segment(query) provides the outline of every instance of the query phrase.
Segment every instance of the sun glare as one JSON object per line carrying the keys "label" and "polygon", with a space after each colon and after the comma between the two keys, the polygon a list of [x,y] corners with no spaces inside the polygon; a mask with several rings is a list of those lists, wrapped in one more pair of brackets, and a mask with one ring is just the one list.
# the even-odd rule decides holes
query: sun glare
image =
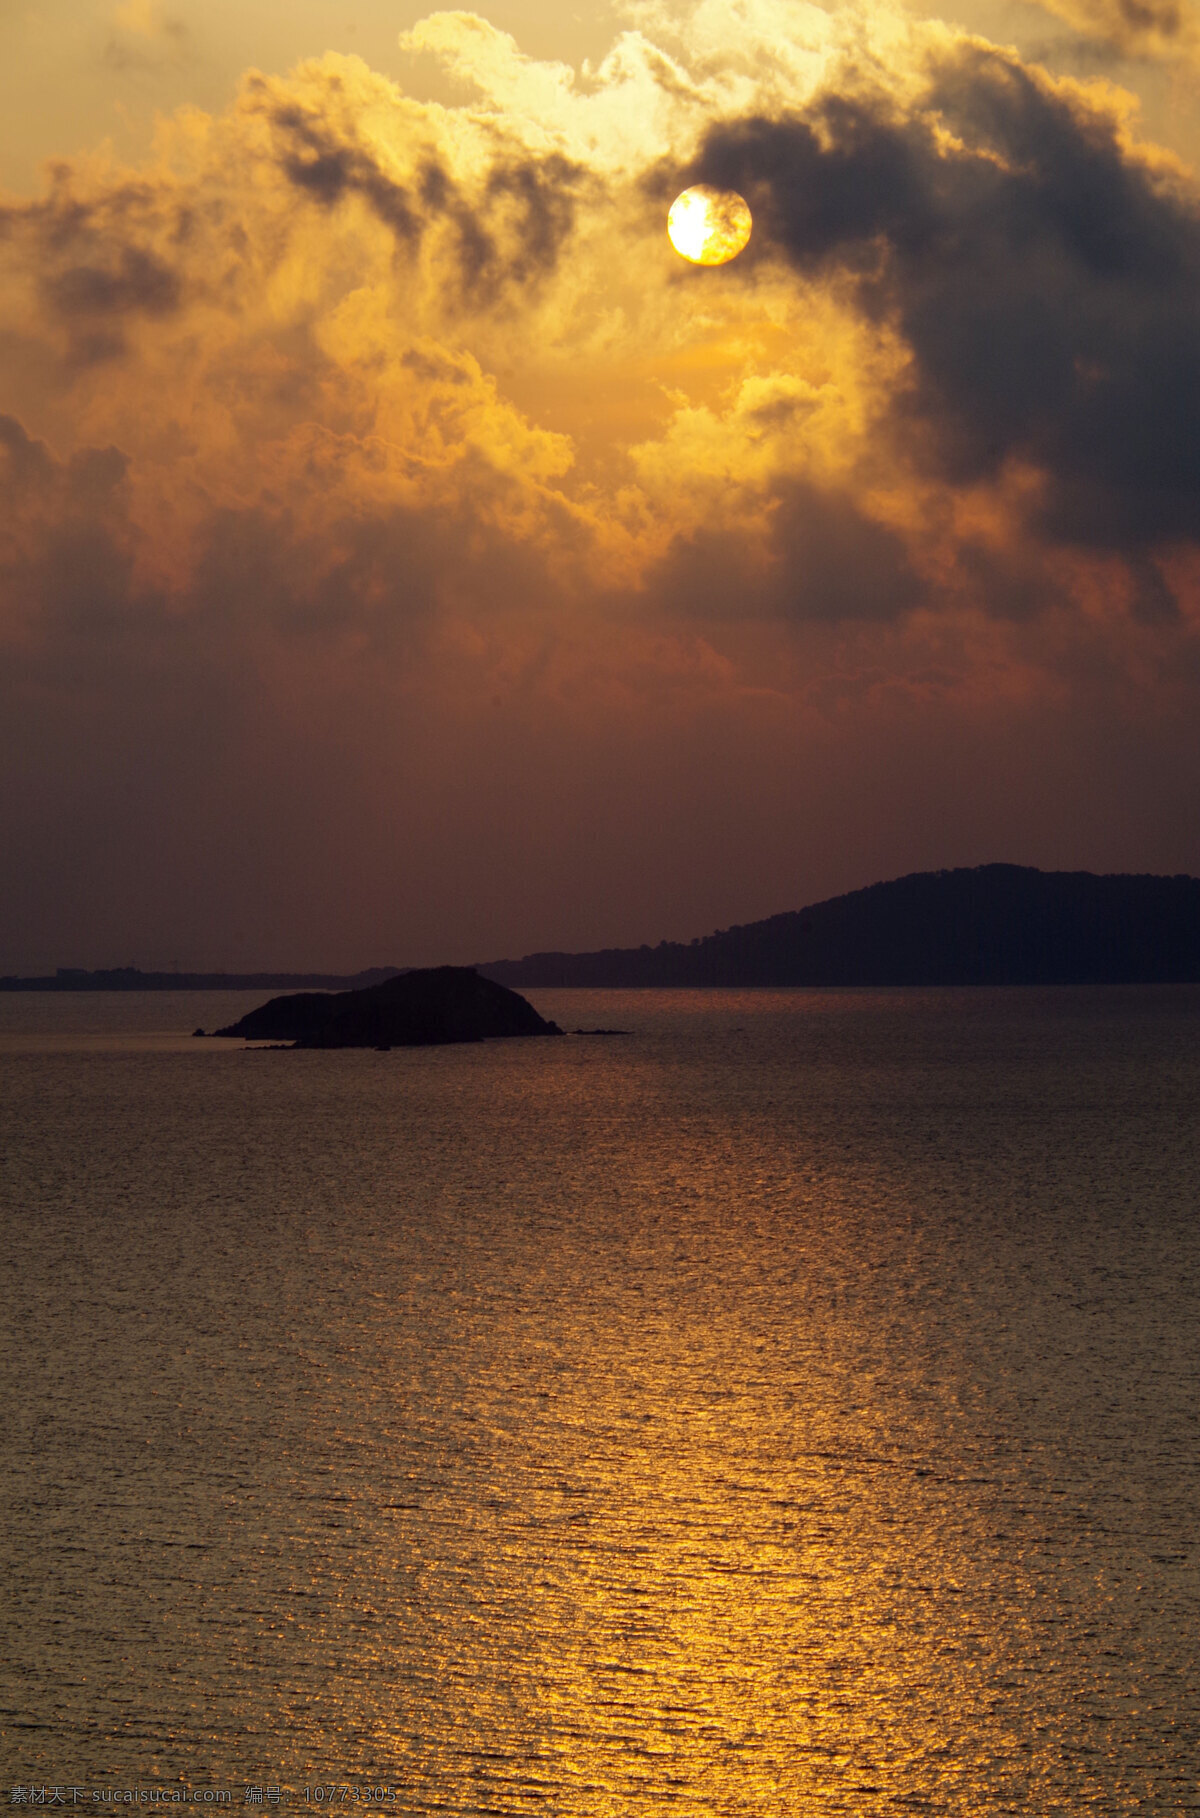
{"label": "sun glare", "polygon": [[743,250],[751,235],[752,219],[748,205],[739,193],[703,185],[689,187],[677,197],[668,214],[667,229],[669,237],[677,252],[692,263],[711,266],[729,262]]}

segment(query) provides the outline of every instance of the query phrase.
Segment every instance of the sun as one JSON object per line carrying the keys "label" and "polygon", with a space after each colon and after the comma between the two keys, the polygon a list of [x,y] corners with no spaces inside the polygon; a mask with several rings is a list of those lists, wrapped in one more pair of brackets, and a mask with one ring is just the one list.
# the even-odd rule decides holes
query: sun
{"label": "sun", "polygon": [[697,185],[684,190],[672,204],[667,221],[668,235],[677,252],[692,263],[710,266],[727,263],[743,250],[751,235],[752,217],[745,199],[735,191],[718,189],[708,185]]}

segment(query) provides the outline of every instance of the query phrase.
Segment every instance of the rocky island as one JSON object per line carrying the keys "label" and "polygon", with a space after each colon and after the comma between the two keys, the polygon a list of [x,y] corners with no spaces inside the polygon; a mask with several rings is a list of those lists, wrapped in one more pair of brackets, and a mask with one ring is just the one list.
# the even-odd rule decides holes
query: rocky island
{"label": "rocky island", "polygon": [[366,988],[337,992],[304,992],[276,997],[214,1035],[286,1043],[301,1049],[323,1048],[417,1046],[476,1041],[500,1037],[561,1035],[558,1025],[542,1018],[518,992],[483,977],[472,968],[447,966],[406,972]]}

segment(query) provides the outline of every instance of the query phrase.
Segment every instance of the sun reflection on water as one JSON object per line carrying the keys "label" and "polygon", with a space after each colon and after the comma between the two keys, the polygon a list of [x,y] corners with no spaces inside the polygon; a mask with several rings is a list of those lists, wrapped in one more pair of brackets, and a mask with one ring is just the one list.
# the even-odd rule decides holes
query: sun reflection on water
{"label": "sun reflection on water", "polygon": [[47,1347],[10,1356],[5,1387],[47,1437],[17,1499],[14,1634],[36,1666],[20,1694],[52,1721],[19,1736],[10,1771],[388,1784],[393,1812],[794,1814],[1171,1809],[1198,1737],[1185,1683],[1196,1596],[1195,1356],[1177,1340],[1197,1257],[1187,1156],[1171,1160],[1200,1066],[1195,1038],[1063,1028],[1040,1060],[1023,1023],[970,1023],[864,997],[797,1007],[760,995],[692,1010],[684,996],[606,1007],[603,1023],[644,1022],[631,1041],[383,1056],[147,1056],[41,1055],[11,1104],[41,1135],[6,1152],[39,1216],[21,1260]]}

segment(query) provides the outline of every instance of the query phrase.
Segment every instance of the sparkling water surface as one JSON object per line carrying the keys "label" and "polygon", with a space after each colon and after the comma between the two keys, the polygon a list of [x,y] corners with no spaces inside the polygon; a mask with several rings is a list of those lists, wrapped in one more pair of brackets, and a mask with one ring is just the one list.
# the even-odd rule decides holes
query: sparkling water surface
{"label": "sparkling water surface", "polygon": [[529,992],[543,1015],[631,1033],[411,1051],[278,1053],[189,1038],[260,1002],[263,994],[0,995],[0,1190],[5,1330],[0,1356],[6,1602],[0,1771],[10,1785],[226,1787],[348,1785],[381,1790],[394,1813],[805,1817],[845,1813],[1179,1813],[1200,1811],[1200,1142],[1200,988],[1142,990],[636,993]]}

